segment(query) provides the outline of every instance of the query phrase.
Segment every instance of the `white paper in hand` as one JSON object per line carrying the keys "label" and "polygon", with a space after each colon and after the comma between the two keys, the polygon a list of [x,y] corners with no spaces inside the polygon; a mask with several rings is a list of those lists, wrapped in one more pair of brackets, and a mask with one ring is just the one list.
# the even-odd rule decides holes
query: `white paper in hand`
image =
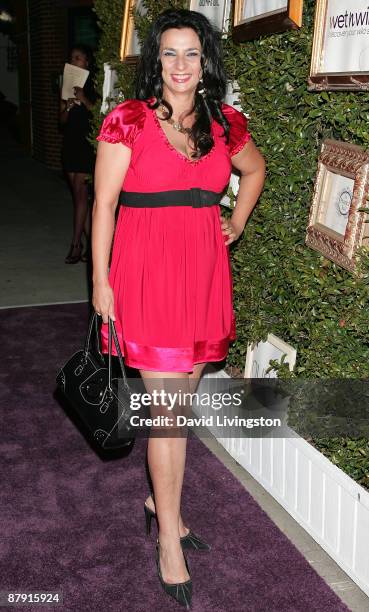
{"label": "white paper in hand", "polygon": [[68,63],[66,63],[64,67],[62,90],[61,96],[63,100],[67,100],[70,98],[75,98],[74,87],[79,87],[83,88],[86,82],[89,75],[89,71],[73,65]]}

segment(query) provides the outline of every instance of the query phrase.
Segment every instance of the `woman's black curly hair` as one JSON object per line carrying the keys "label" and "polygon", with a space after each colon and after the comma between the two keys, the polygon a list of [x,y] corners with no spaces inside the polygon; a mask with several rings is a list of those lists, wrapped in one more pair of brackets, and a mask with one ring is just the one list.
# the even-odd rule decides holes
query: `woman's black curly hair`
{"label": "woman's black curly hair", "polygon": [[190,131],[190,136],[196,152],[193,156],[195,159],[206,155],[215,144],[211,132],[211,122],[213,118],[224,128],[224,134],[228,143],[229,135],[229,124],[221,109],[221,103],[225,95],[227,81],[222,59],[221,46],[221,35],[204,15],[195,11],[183,9],[175,10],[169,9],[160,14],[153,23],[142,48],[137,78],[136,99],[147,100],[152,97],[156,98],[154,103],[146,102],[151,109],[155,109],[162,103],[168,110],[168,119],[173,115],[172,105],[163,98],[162,64],[160,58],[160,42],[162,33],[171,28],[192,28],[198,35],[202,50],[201,63],[203,75],[202,79],[206,94],[200,94],[198,85],[195,94],[194,105],[189,114],[195,111],[195,121]]}

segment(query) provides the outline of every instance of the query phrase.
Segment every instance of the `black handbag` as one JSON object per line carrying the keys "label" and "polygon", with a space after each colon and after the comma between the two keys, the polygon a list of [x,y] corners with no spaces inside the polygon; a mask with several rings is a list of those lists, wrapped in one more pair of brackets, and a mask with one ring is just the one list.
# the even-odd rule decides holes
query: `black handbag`
{"label": "black handbag", "polygon": [[[104,449],[118,449],[132,444],[135,436],[130,421],[132,414],[130,399],[132,391],[129,386],[114,323],[109,316],[108,355],[108,368],[106,364],[101,350],[99,330],[96,311],[90,318],[84,349],[77,351],[58,372],[56,380],[59,389],[70,405],[87,427],[88,434],[97,445]],[[114,337],[122,378],[112,378],[112,337]],[[91,347],[91,337],[94,328],[97,339],[97,348],[94,352]]]}

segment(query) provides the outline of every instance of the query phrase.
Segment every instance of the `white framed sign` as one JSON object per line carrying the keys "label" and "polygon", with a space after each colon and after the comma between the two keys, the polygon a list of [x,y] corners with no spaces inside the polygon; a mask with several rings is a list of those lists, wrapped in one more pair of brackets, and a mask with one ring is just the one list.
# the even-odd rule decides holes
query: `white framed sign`
{"label": "white framed sign", "polygon": [[331,89],[352,90],[369,89],[369,4],[364,0],[317,0],[315,15],[313,47],[309,81],[309,90],[315,90]]}
{"label": "white framed sign", "polygon": [[[224,102],[229,105],[238,108],[241,112],[240,91],[239,85],[237,81],[228,81],[227,86],[226,94]],[[232,170],[229,185],[234,197],[236,198],[239,190],[240,174]],[[229,195],[225,194],[222,199],[220,203],[225,206],[231,207],[231,199]],[[244,113],[247,118],[249,118],[248,114]]]}
{"label": "white framed sign", "polygon": [[356,272],[356,255],[358,248],[363,246],[369,248],[369,207],[367,203],[367,197],[369,193],[369,152],[362,147],[345,142],[327,139],[323,141],[318,163],[318,169],[315,182],[313,197],[306,234],[305,243],[339,265],[352,272]]}
{"label": "white framed sign", "polygon": [[242,20],[247,21],[257,19],[263,16],[269,16],[277,13],[283,11],[287,10],[288,4],[288,0],[247,0],[242,3]]}
{"label": "white framed sign", "polygon": [[248,344],[247,351],[244,375],[245,378],[277,378],[277,374],[275,370],[267,371],[270,364],[270,360],[276,360],[281,363],[282,356],[286,354],[285,362],[288,363],[290,371],[295,367],[297,350],[273,334],[269,333],[266,341],[262,341],[255,344]]}
{"label": "white framed sign", "polygon": [[346,230],[353,197],[354,185],[354,179],[327,170],[325,174],[321,200],[321,224],[340,235],[344,238]]}
{"label": "white framed sign", "polygon": [[120,92],[117,86],[117,82],[118,78],[116,71],[112,69],[109,63],[104,63],[104,80],[103,87],[102,102],[100,110],[101,113],[106,113],[112,109],[112,105],[113,101],[119,97]]}
{"label": "white framed sign", "polygon": [[283,31],[287,29],[296,29],[302,26],[303,0],[234,0],[233,38],[239,42],[256,39],[262,35]]}
{"label": "white framed sign", "polygon": [[229,23],[231,4],[231,0],[190,0],[188,9],[201,13],[205,15],[214,26],[224,34],[226,34],[229,28]]}

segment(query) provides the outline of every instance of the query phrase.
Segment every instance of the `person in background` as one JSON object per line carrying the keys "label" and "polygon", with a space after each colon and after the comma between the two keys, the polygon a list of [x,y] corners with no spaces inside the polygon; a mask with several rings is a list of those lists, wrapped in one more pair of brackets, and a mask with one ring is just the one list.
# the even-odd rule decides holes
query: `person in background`
{"label": "person in background", "polygon": [[[88,175],[93,173],[94,165],[94,150],[88,139],[90,128],[91,111],[96,101],[97,96],[94,90],[92,78],[90,73],[84,87],[74,87],[75,97],[67,100],[61,100],[60,113],[60,121],[63,127],[62,164],[68,180],[72,195],[74,209],[73,238],[65,263],[74,264],[80,261],[87,261],[88,257],[90,241],[90,230],[91,222],[89,216],[88,194],[89,194],[87,179]],[[83,69],[90,70],[92,60],[89,48],[83,45],[76,45],[71,50],[68,62]],[[86,242],[86,248],[83,254],[81,238],[84,231]]]}

